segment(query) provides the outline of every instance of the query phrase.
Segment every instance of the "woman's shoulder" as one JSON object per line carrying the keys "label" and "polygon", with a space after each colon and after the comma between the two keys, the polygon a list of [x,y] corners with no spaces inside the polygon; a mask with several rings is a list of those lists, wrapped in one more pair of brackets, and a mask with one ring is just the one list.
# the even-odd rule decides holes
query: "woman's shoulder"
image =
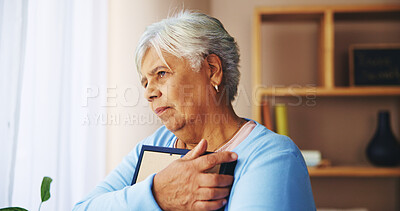
{"label": "woman's shoulder", "polygon": [[281,135],[274,132],[257,123],[256,126],[246,139],[238,146],[234,150],[239,156],[238,162],[236,167],[238,175],[247,172],[251,172],[250,169],[257,169],[261,168],[271,170],[276,168],[278,169],[290,167],[294,168],[303,175],[307,175],[307,168],[300,151],[294,142],[287,136]]}
{"label": "woman's shoulder", "polygon": [[246,140],[241,143],[235,151],[242,154],[259,154],[270,155],[283,153],[287,153],[292,154],[296,157],[301,155],[300,151],[296,145],[292,140],[292,139],[287,136],[278,134],[268,129],[259,123],[253,120],[250,120],[255,122],[256,126],[246,139]]}

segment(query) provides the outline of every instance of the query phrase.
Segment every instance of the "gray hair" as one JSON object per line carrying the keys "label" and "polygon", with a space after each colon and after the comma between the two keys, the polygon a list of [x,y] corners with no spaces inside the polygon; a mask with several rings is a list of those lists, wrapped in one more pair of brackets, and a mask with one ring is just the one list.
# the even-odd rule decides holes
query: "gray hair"
{"label": "gray hair", "polygon": [[240,74],[238,69],[239,57],[239,50],[237,44],[232,36],[230,36],[223,26],[223,24],[217,19],[201,13],[189,11],[185,10],[180,12],[174,16],[148,26],[139,41],[135,58],[137,69],[140,73],[142,60],[146,52],[149,48],[153,47],[162,61],[168,66],[161,52],[167,52],[179,58],[184,58],[188,60],[194,72],[199,71],[203,60],[207,55],[216,54],[221,60],[223,72],[223,77],[222,82],[229,97],[230,103],[234,100],[237,93],[237,87],[239,82]]}

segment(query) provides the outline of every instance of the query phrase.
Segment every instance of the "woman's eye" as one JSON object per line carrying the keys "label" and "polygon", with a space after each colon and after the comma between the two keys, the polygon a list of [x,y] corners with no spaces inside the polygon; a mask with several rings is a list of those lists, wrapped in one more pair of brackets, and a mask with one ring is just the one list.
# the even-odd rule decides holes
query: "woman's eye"
{"label": "woman's eye", "polygon": [[165,71],[162,71],[158,72],[158,74],[161,78],[167,73]]}

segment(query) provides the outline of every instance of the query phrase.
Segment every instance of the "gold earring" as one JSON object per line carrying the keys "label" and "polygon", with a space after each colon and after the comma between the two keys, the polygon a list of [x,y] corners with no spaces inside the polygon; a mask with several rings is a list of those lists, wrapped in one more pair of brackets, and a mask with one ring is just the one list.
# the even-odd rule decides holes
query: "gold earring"
{"label": "gold earring", "polygon": [[219,92],[218,85],[214,85],[214,87],[217,93]]}

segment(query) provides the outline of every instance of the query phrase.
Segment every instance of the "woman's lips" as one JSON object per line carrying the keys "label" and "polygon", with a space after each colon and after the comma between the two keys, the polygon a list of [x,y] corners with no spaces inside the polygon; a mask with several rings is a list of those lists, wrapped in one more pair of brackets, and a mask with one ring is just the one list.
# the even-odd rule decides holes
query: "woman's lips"
{"label": "woman's lips", "polygon": [[154,110],[155,114],[159,116],[160,115],[165,111],[171,107],[159,107]]}

